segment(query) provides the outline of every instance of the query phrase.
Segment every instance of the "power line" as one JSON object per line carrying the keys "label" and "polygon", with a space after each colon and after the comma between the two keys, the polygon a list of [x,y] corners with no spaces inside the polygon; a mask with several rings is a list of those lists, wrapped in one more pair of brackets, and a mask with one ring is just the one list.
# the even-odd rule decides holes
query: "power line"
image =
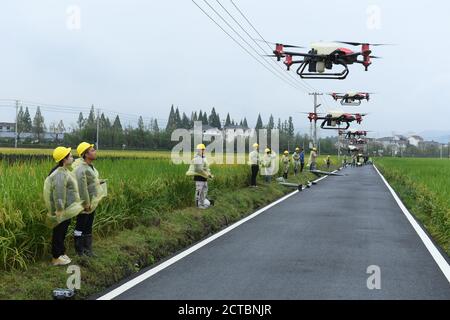
{"label": "power line", "polygon": [[246,48],[228,32],[217,22],[201,7],[193,0],[191,0],[203,13],[204,14],[214,23],[229,37],[239,46],[256,61],[266,69],[281,80],[293,87],[294,89],[298,89],[294,85],[290,83],[276,73],[270,69],[265,65],[258,59]]}
{"label": "power line", "polygon": [[[275,68],[273,64],[272,64],[264,57],[251,45],[246,41],[238,34],[245,43],[249,46],[261,57],[262,57],[265,62],[276,71],[283,76],[289,81],[291,81],[295,85],[299,84],[294,77],[293,82],[289,77],[289,76],[293,76],[289,73],[285,73],[282,66],[276,63],[277,66],[280,67],[281,71]],[[222,4],[219,0],[215,0],[221,7],[231,18],[244,32],[261,50],[263,54],[267,54],[267,52],[260,46],[258,42],[253,39],[253,38],[248,32],[241,24]],[[274,61],[271,58],[270,61]],[[236,32],[234,29],[233,30]]]}
{"label": "power line", "polygon": [[[262,35],[251,22],[242,11],[233,1],[234,0],[230,0],[230,1],[232,4],[240,14],[247,22],[258,35],[261,39],[268,47],[271,51],[272,50],[271,46],[269,44]],[[293,76],[291,75],[293,74],[288,73],[293,79],[300,80],[300,83],[309,89],[306,90],[310,90],[315,91],[317,90],[309,84],[307,82]],[[276,65],[280,66],[282,68],[279,64]]]}

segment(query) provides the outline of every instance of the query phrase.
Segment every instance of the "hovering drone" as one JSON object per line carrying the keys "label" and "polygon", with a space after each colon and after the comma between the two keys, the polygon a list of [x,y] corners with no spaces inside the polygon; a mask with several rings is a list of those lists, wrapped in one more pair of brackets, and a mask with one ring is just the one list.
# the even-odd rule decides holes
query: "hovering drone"
{"label": "hovering drone", "polygon": [[341,105],[346,106],[357,106],[361,105],[361,100],[365,100],[369,101],[370,97],[371,96],[369,95],[374,93],[360,92],[350,92],[348,93],[329,93],[333,98],[335,101],[340,100]]}
{"label": "hovering drone", "polygon": [[338,132],[341,135],[345,135],[345,139],[352,139],[366,137],[369,131],[359,130],[352,130],[344,131],[346,130],[342,130]]}
{"label": "hovering drone", "polygon": [[352,152],[358,152],[362,150],[357,146],[353,145],[348,145],[348,148],[347,149],[349,153]]}
{"label": "hovering drone", "polygon": [[[372,63],[371,59],[380,58],[371,54],[370,46],[379,46],[383,44],[375,44],[352,42],[335,41],[337,42],[320,42],[312,43],[310,51],[307,53],[285,51],[284,48],[305,48],[300,46],[277,43],[276,42],[272,57],[276,57],[278,61],[285,57],[284,63],[289,71],[292,65],[296,64],[300,64],[297,70],[297,74],[304,79],[336,79],[341,80],[346,78],[349,73],[348,65],[357,63],[363,65],[366,71]],[[325,72],[325,70],[332,70],[334,65],[339,65],[343,67],[342,71],[337,73],[329,72]],[[354,46],[361,46],[361,50],[357,52],[341,46],[343,44]],[[296,56],[304,58],[301,60],[292,60]],[[362,55],[362,60],[357,59]],[[304,70],[308,67],[307,71]]]}
{"label": "hovering drone", "polygon": [[[314,121],[323,120],[321,124],[321,128],[323,129],[346,130],[350,127],[350,123],[355,121],[359,124],[362,122],[363,118],[366,114],[356,114],[346,113],[342,111],[331,111],[325,114],[312,113],[308,113],[308,118],[310,122]],[[340,125],[345,124],[346,127],[342,128]]]}

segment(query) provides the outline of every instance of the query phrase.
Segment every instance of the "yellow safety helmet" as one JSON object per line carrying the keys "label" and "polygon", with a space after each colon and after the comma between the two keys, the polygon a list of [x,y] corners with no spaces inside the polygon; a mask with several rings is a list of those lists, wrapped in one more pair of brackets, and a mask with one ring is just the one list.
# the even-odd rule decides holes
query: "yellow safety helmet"
{"label": "yellow safety helmet", "polygon": [[79,144],[77,148],[77,152],[80,157],[90,148],[94,147],[94,144],[90,144],[86,142],[83,142]]}
{"label": "yellow safety helmet", "polygon": [[198,150],[205,150],[206,148],[207,147],[203,144],[198,144],[196,148]]}
{"label": "yellow safety helmet", "polygon": [[301,149],[298,147],[296,147],[295,150],[298,151]]}
{"label": "yellow safety helmet", "polygon": [[259,146],[259,144],[258,143],[254,143],[253,146],[254,148],[258,148]]}
{"label": "yellow safety helmet", "polygon": [[285,155],[288,155],[289,153],[286,149],[284,152]]}
{"label": "yellow safety helmet", "polygon": [[312,149],[313,151],[317,151],[317,148],[313,147]]}
{"label": "yellow safety helmet", "polygon": [[269,150],[271,149],[267,148],[265,149],[265,153],[267,153],[271,151]]}
{"label": "yellow safety helmet", "polygon": [[53,160],[54,158],[55,162],[59,162],[64,159],[70,154],[71,150],[71,148],[61,147],[57,147],[53,152]]}

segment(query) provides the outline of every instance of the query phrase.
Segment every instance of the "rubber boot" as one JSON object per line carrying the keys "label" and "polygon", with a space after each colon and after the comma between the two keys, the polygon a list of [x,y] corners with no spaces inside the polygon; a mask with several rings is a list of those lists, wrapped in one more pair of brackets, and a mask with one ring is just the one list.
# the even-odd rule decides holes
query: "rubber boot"
{"label": "rubber boot", "polygon": [[84,248],[84,254],[90,257],[94,257],[97,256],[93,253],[92,248],[92,234],[88,234],[83,236]]}
{"label": "rubber boot", "polygon": [[74,236],[74,238],[75,250],[78,256],[82,256],[84,253],[84,236]]}

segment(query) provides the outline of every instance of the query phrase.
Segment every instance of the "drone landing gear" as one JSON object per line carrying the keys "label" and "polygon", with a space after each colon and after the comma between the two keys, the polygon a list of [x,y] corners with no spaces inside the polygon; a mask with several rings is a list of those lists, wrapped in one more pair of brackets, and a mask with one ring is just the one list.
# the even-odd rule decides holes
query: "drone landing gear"
{"label": "drone landing gear", "polygon": [[322,122],[321,127],[322,129],[329,130],[346,130],[350,127],[350,123],[349,122],[345,122],[346,126],[345,128],[339,126],[342,124],[331,120],[326,119]]}
{"label": "drone landing gear", "polygon": [[346,64],[340,63],[338,64],[343,66],[344,68],[343,72],[337,73],[327,73],[309,72],[305,72],[305,68],[310,64],[310,61],[303,61],[297,70],[297,73],[301,78],[306,79],[329,79],[342,80],[346,78],[349,73],[349,70]]}

